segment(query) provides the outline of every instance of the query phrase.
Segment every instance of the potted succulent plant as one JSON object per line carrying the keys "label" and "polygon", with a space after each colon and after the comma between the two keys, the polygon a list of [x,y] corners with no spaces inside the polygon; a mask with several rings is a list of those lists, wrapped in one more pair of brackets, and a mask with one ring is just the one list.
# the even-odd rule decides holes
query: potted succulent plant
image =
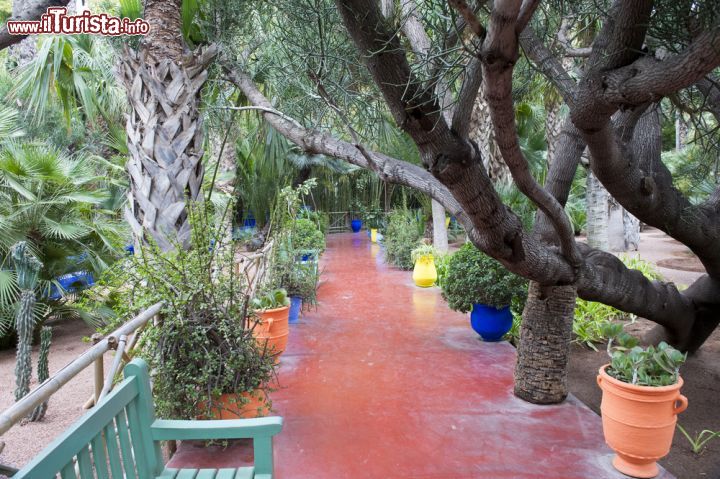
{"label": "potted succulent plant", "polygon": [[435,283],[437,279],[437,271],[435,265],[434,258],[437,253],[436,249],[431,244],[423,243],[411,252],[411,258],[414,264],[413,275],[413,280],[418,287],[432,287]]}
{"label": "potted succulent plant", "polygon": [[447,271],[442,286],[442,294],[451,309],[465,313],[471,311],[471,326],[486,341],[499,341],[511,329],[513,320],[511,305],[515,304],[515,309],[522,310],[521,302],[527,293],[527,282],[522,278],[506,270],[500,263],[481,252],[470,243],[466,243],[455,253],[450,258],[447,265]]}
{"label": "potted succulent plant", "polygon": [[601,367],[597,378],[598,384],[603,393],[601,405],[603,429],[606,442],[617,453],[612,463],[616,469],[625,474],[640,478],[653,478],[659,473],[656,461],[668,454],[672,441],[678,414],[685,410],[688,404],[687,398],[680,393],[683,382],[678,370],[687,356],[663,342],[657,346],[639,347],[637,339],[622,331],[622,324],[612,324],[605,327],[603,332],[609,338],[607,350],[612,362]]}
{"label": "potted succulent plant", "polygon": [[262,350],[274,356],[277,363],[281,354],[285,351],[288,342],[289,326],[288,328],[290,303],[286,290],[283,287],[257,294],[250,302],[251,314],[248,321],[248,327],[252,327],[253,320],[258,322],[252,330]]}

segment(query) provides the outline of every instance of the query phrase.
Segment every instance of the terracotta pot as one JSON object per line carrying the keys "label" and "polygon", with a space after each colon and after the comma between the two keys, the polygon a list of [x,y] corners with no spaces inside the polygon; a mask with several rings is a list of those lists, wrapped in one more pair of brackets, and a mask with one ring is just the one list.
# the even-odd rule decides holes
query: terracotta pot
{"label": "terracotta pot", "polygon": [[[253,418],[267,416],[269,412],[268,399],[264,390],[256,390],[255,391],[242,393],[231,393],[223,394],[218,398],[213,401],[213,408],[208,408],[206,402],[200,403],[200,409],[205,412],[197,418],[202,419],[228,419]],[[244,400],[248,400],[247,404],[242,404]]]}
{"label": "terracotta pot", "polygon": [[279,360],[279,357],[285,350],[287,346],[289,330],[289,318],[290,306],[282,307],[263,311],[259,313],[259,322],[256,326],[253,331],[254,336],[262,348],[267,348],[268,352],[276,355],[276,364]]}
{"label": "terracotta pot", "polygon": [[687,398],[679,393],[684,381],[680,377],[675,385],[657,387],[632,385],[609,376],[604,370],[610,365],[604,365],[599,369],[598,384],[603,392],[601,407],[603,428],[606,442],[617,453],[612,463],[616,469],[627,475],[640,478],[653,478],[659,473],[656,461],[668,454],[671,446],[677,420],[677,415],[686,409],[688,404]]}

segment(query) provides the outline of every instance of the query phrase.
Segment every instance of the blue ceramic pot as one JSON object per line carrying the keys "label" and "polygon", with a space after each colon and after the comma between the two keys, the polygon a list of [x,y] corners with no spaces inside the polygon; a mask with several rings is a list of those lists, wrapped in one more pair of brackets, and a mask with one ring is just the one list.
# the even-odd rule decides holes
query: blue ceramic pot
{"label": "blue ceramic pot", "polygon": [[351,222],[351,227],[353,232],[356,233],[360,231],[362,226],[362,220],[357,219],[353,219]]}
{"label": "blue ceramic pot", "polygon": [[513,321],[513,317],[509,306],[498,309],[492,306],[485,305],[480,303],[474,303],[471,315],[471,324],[473,329],[481,336],[484,341],[491,342],[500,341],[505,334],[511,329]]}
{"label": "blue ceramic pot", "polygon": [[290,299],[291,302],[289,312],[289,318],[288,322],[292,324],[298,322],[300,313],[302,306],[302,297],[298,296],[291,296]]}
{"label": "blue ceramic pot", "polygon": [[253,228],[256,226],[256,219],[255,219],[253,214],[249,213],[243,222],[243,226]]}

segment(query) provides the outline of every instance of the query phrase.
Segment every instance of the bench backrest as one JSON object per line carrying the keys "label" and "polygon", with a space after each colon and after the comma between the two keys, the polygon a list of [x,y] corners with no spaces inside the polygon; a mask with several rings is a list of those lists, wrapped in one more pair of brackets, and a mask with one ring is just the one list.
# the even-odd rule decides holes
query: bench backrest
{"label": "bench backrest", "polygon": [[62,479],[103,479],[116,478],[141,479],[152,478],[161,473],[163,467],[159,444],[152,439],[150,426],[155,419],[147,364],[141,360],[135,360],[125,367],[125,379],[101,402],[53,442],[41,453],[15,475],[12,479],[43,479],[54,478],[59,474]]}

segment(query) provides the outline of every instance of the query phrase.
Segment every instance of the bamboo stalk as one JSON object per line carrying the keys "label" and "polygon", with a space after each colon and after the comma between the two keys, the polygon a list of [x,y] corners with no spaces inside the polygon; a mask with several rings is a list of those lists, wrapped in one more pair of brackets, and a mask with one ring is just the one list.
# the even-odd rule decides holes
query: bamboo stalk
{"label": "bamboo stalk", "polygon": [[127,341],[127,335],[120,335],[112,365],[110,371],[105,380],[104,384],[96,402],[97,405],[109,392],[112,388],[115,377],[119,371],[122,363],[123,357],[126,356],[125,349]]}

